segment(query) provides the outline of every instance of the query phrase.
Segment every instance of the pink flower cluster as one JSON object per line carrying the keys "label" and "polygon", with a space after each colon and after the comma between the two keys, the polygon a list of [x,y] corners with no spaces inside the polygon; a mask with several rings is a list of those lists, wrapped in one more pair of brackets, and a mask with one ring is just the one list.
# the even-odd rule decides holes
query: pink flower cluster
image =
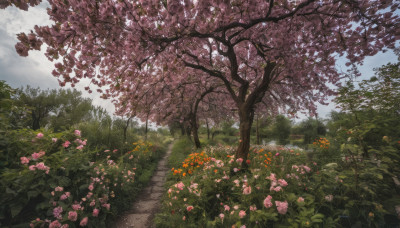
{"label": "pink flower cluster", "polygon": [[311,172],[311,168],[305,165],[301,165],[297,166],[298,165],[294,165],[293,164],[292,169],[294,169],[298,172],[302,174],[305,174],[307,171],[307,173]]}
{"label": "pink flower cluster", "polygon": [[275,205],[277,206],[278,213],[282,214],[286,214],[287,213],[288,205],[287,201],[282,202],[280,201],[275,201]]}
{"label": "pink flower cluster", "polygon": [[180,190],[184,190],[182,189],[186,186],[182,183],[184,182],[180,182],[176,184],[175,183],[175,187],[179,189]]}
{"label": "pink flower cluster", "polygon": [[42,151],[37,152],[39,153],[34,152],[31,156],[30,158],[26,157],[20,157],[21,163],[21,164],[26,165],[24,164],[29,164],[29,163],[31,159],[33,160],[37,160],[45,155],[45,152],[41,150]]}
{"label": "pink flower cluster", "polygon": [[50,169],[51,168],[45,165],[43,164],[45,163],[42,162],[38,163],[39,164],[29,166],[29,169],[33,171],[37,169],[40,170],[46,170],[46,172],[44,173],[48,174]]}
{"label": "pink flower cluster", "polygon": [[281,179],[277,180],[276,175],[273,173],[271,173],[269,177],[267,177],[265,178],[271,180],[271,184],[270,191],[273,191],[278,192],[284,189],[281,187],[285,187],[289,184],[283,179]]}
{"label": "pink flower cluster", "polygon": [[32,154],[32,159],[35,160],[36,160],[45,155],[45,152],[43,151],[39,151],[37,154],[36,152]]}
{"label": "pink flower cluster", "polygon": [[264,199],[263,203],[266,208],[269,208],[273,206],[272,201],[271,203],[272,198],[273,197],[269,195]]}

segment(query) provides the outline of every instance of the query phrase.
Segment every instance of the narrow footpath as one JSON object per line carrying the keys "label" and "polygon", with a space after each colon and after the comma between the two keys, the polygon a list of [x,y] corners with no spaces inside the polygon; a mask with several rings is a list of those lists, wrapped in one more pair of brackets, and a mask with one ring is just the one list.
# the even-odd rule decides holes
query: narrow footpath
{"label": "narrow footpath", "polygon": [[161,197],[165,191],[163,186],[166,180],[166,175],[169,170],[167,166],[167,160],[171,152],[173,143],[171,143],[165,155],[159,162],[156,170],[151,180],[148,185],[138,196],[138,200],[133,204],[132,209],[124,214],[115,224],[115,228],[148,228],[152,226],[152,221],[160,206]]}

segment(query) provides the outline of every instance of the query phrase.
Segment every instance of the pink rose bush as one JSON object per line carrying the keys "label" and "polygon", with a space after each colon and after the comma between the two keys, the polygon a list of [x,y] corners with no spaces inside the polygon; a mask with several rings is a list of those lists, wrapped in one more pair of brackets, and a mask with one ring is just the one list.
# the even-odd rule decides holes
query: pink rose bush
{"label": "pink rose bush", "polygon": [[[235,148],[223,146],[225,147],[212,147],[204,150],[210,159],[204,165],[203,169],[188,177],[182,176],[172,176],[178,181],[169,187],[168,197],[164,202],[165,207],[162,214],[168,217],[174,217],[173,221],[181,221],[177,224],[160,223],[166,226],[178,226],[185,227],[186,221],[199,221],[199,225],[204,221],[202,215],[192,212],[190,208],[201,208],[207,215],[207,211],[214,211],[208,219],[214,222],[216,227],[237,227],[239,219],[242,227],[269,227],[273,225],[269,221],[276,221],[285,224],[289,224],[288,219],[299,215],[308,205],[304,203],[306,198],[311,196],[304,194],[307,192],[308,174],[312,173],[312,168],[304,164],[299,163],[292,168],[293,163],[285,164],[289,156],[297,156],[288,150],[282,149],[278,152],[269,154],[263,150],[255,149],[249,158],[250,162],[246,162],[249,166],[248,171],[240,172],[244,159],[235,158]],[[204,205],[214,205],[214,208],[204,208]],[[196,191],[188,186],[196,185]],[[293,162],[297,162],[297,158],[294,158]],[[268,218],[264,222],[261,218]],[[181,220],[184,215],[186,220]],[[293,219],[289,221],[297,221]]]}
{"label": "pink rose bush", "polygon": [[[134,197],[129,198],[125,197],[136,184],[136,169],[138,165],[144,167],[156,162],[155,155],[151,145],[147,143],[140,143],[140,147],[134,151],[123,152],[114,148],[112,158],[94,156],[92,152],[86,153],[87,140],[82,138],[80,130],[76,130],[72,133],[57,133],[57,138],[51,133],[43,133],[32,135],[33,140],[28,140],[27,145],[32,144],[31,153],[28,149],[19,155],[16,168],[12,172],[13,179],[7,184],[11,191],[18,191],[22,184],[30,193],[22,192],[14,198],[8,200],[23,205],[20,201],[24,198],[26,204],[26,198],[36,199],[39,194],[43,194],[40,203],[42,209],[29,213],[37,213],[38,218],[30,222],[30,227],[84,227],[88,226],[95,227],[105,227],[105,219],[108,214],[118,212],[120,201],[131,202]],[[176,186],[181,189],[187,188],[182,182]],[[190,185],[191,189],[196,192],[197,185]],[[189,212],[195,207],[187,205],[187,211]],[[5,203],[2,194],[0,198]],[[9,193],[7,197],[13,197]],[[42,213],[47,211],[51,213]],[[36,189],[39,188],[41,192]]]}

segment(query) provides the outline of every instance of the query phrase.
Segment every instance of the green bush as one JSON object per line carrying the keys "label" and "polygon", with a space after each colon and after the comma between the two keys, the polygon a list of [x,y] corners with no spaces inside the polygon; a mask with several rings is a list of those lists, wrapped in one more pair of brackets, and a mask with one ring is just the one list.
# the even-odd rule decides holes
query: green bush
{"label": "green bush", "polygon": [[119,213],[128,208],[136,196],[132,192],[137,192],[149,179],[157,161],[165,151],[164,147],[154,146],[148,143],[139,142],[134,145],[134,149],[122,154],[118,149],[108,150],[92,150],[86,146],[88,141],[83,139],[78,130],[54,134],[48,131],[36,132],[30,130],[8,131],[9,144],[1,153],[2,157],[6,158],[7,163],[2,167],[0,189],[3,193],[0,197],[0,226],[5,227],[18,227],[37,226],[62,224],[74,227],[85,224],[89,227],[103,227]]}

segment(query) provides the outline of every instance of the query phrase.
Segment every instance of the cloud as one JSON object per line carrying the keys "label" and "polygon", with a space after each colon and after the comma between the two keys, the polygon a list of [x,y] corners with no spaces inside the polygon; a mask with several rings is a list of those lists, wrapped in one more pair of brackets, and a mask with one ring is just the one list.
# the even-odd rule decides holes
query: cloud
{"label": "cloud", "polygon": [[[48,60],[43,53],[47,46],[42,46],[42,51],[30,51],[28,57],[22,57],[17,54],[14,47],[17,42],[16,34],[23,32],[27,33],[37,25],[43,26],[52,24],[46,11],[49,3],[45,2],[36,7],[31,8],[27,11],[20,10],[15,7],[9,7],[4,10],[0,10],[0,80],[5,80],[12,88],[24,87],[27,85],[34,87],[39,87],[42,89],[57,89],[61,88],[58,83],[57,79],[51,73],[53,69],[53,63]],[[109,100],[99,99],[100,95],[96,92],[89,94],[83,89],[89,82],[84,80],[74,88],[82,92],[83,96],[93,99],[93,105],[100,106],[106,109],[110,114],[115,111],[114,106]],[[68,86],[64,88],[72,88]]]}

